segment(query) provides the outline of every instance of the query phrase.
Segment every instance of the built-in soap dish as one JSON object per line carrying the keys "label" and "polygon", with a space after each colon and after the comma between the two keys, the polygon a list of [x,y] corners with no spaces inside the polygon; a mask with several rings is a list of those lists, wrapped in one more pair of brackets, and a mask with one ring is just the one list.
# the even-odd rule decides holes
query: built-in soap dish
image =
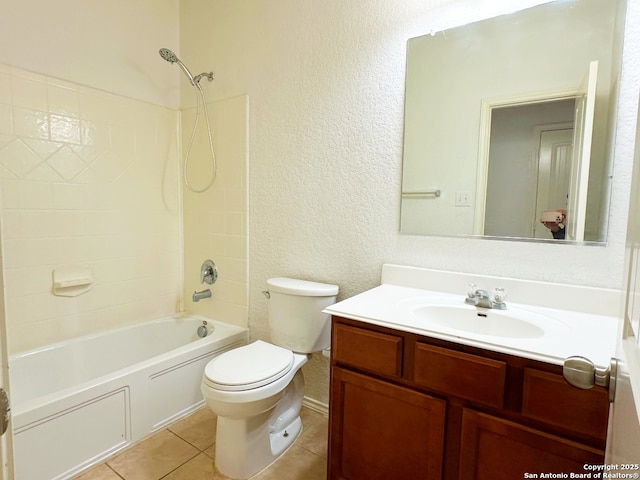
{"label": "built-in soap dish", "polygon": [[64,266],[56,268],[53,272],[53,286],[52,291],[54,295],[72,297],[77,296],[91,290],[93,283],[93,278],[92,271],[89,267],[75,266]]}

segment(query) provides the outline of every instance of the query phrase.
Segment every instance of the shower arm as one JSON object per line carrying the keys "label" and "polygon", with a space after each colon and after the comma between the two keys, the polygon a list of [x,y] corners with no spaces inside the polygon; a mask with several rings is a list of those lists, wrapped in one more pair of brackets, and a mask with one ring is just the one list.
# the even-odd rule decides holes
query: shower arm
{"label": "shower arm", "polygon": [[210,82],[214,80],[214,76],[213,72],[204,72],[200,74],[193,77],[193,84],[199,84],[200,80],[204,77],[206,77]]}

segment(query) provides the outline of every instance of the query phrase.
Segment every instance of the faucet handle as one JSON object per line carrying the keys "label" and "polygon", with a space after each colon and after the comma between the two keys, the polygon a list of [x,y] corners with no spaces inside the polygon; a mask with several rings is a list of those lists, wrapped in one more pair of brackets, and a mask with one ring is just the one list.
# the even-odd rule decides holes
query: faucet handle
{"label": "faucet handle", "polygon": [[200,274],[200,278],[201,284],[207,283],[208,284],[212,284],[216,282],[218,275],[217,268],[215,264],[212,260],[207,259],[202,263]]}
{"label": "faucet handle", "polygon": [[500,304],[504,304],[505,300],[506,300],[507,294],[504,288],[502,287],[495,287],[493,293],[493,299],[495,303]]}
{"label": "faucet handle", "polygon": [[476,293],[478,289],[477,285],[474,283],[469,283],[468,286],[467,293],[467,297],[471,299],[474,298]]}

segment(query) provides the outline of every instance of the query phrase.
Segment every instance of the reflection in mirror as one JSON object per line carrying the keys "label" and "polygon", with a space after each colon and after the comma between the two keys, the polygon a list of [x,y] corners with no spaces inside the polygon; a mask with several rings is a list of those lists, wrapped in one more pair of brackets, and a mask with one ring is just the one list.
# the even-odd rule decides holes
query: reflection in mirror
{"label": "reflection in mirror", "polygon": [[[521,232],[531,232],[534,238],[550,238],[550,230],[540,222],[533,220],[542,218],[542,212],[560,208],[565,209],[569,191],[569,170],[568,166],[573,139],[575,99],[569,99],[496,108],[492,110],[484,222],[484,235],[519,237]],[[539,144],[539,158],[537,172],[530,171],[531,155],[526,151],[529,144]],[[505,197],[511,198],[509,202],[504,201]],[[523,214],[512,215],[514,211]]]}
{"label": "reflection in mirror", "polygon": [[[614,137],[614,107],[619,75],[625,5],[624,0],[558,0],[546,4],[439,33],[410,39],[407,48],[407,64],[401,222],[401,233],[435,235],[478,235],[524,239],[550,240],[564,238],[575,241],[605,242],[611,177],[612,142]],[[553,216],[558,212],[564,216],[554,225],[540,223],[543,216]]]}

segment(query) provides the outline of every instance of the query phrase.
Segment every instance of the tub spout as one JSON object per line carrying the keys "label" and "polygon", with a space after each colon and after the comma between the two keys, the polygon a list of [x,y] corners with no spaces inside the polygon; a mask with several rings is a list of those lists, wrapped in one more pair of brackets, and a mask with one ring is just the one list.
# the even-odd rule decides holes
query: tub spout
{"label": "tub spout", "polygon": [[193,302],[197,302],[201,300],[202,299],[209,298],[213,295],[210,289],[204,289],[206,290],[198,291],[194,291],[192,298]]}

